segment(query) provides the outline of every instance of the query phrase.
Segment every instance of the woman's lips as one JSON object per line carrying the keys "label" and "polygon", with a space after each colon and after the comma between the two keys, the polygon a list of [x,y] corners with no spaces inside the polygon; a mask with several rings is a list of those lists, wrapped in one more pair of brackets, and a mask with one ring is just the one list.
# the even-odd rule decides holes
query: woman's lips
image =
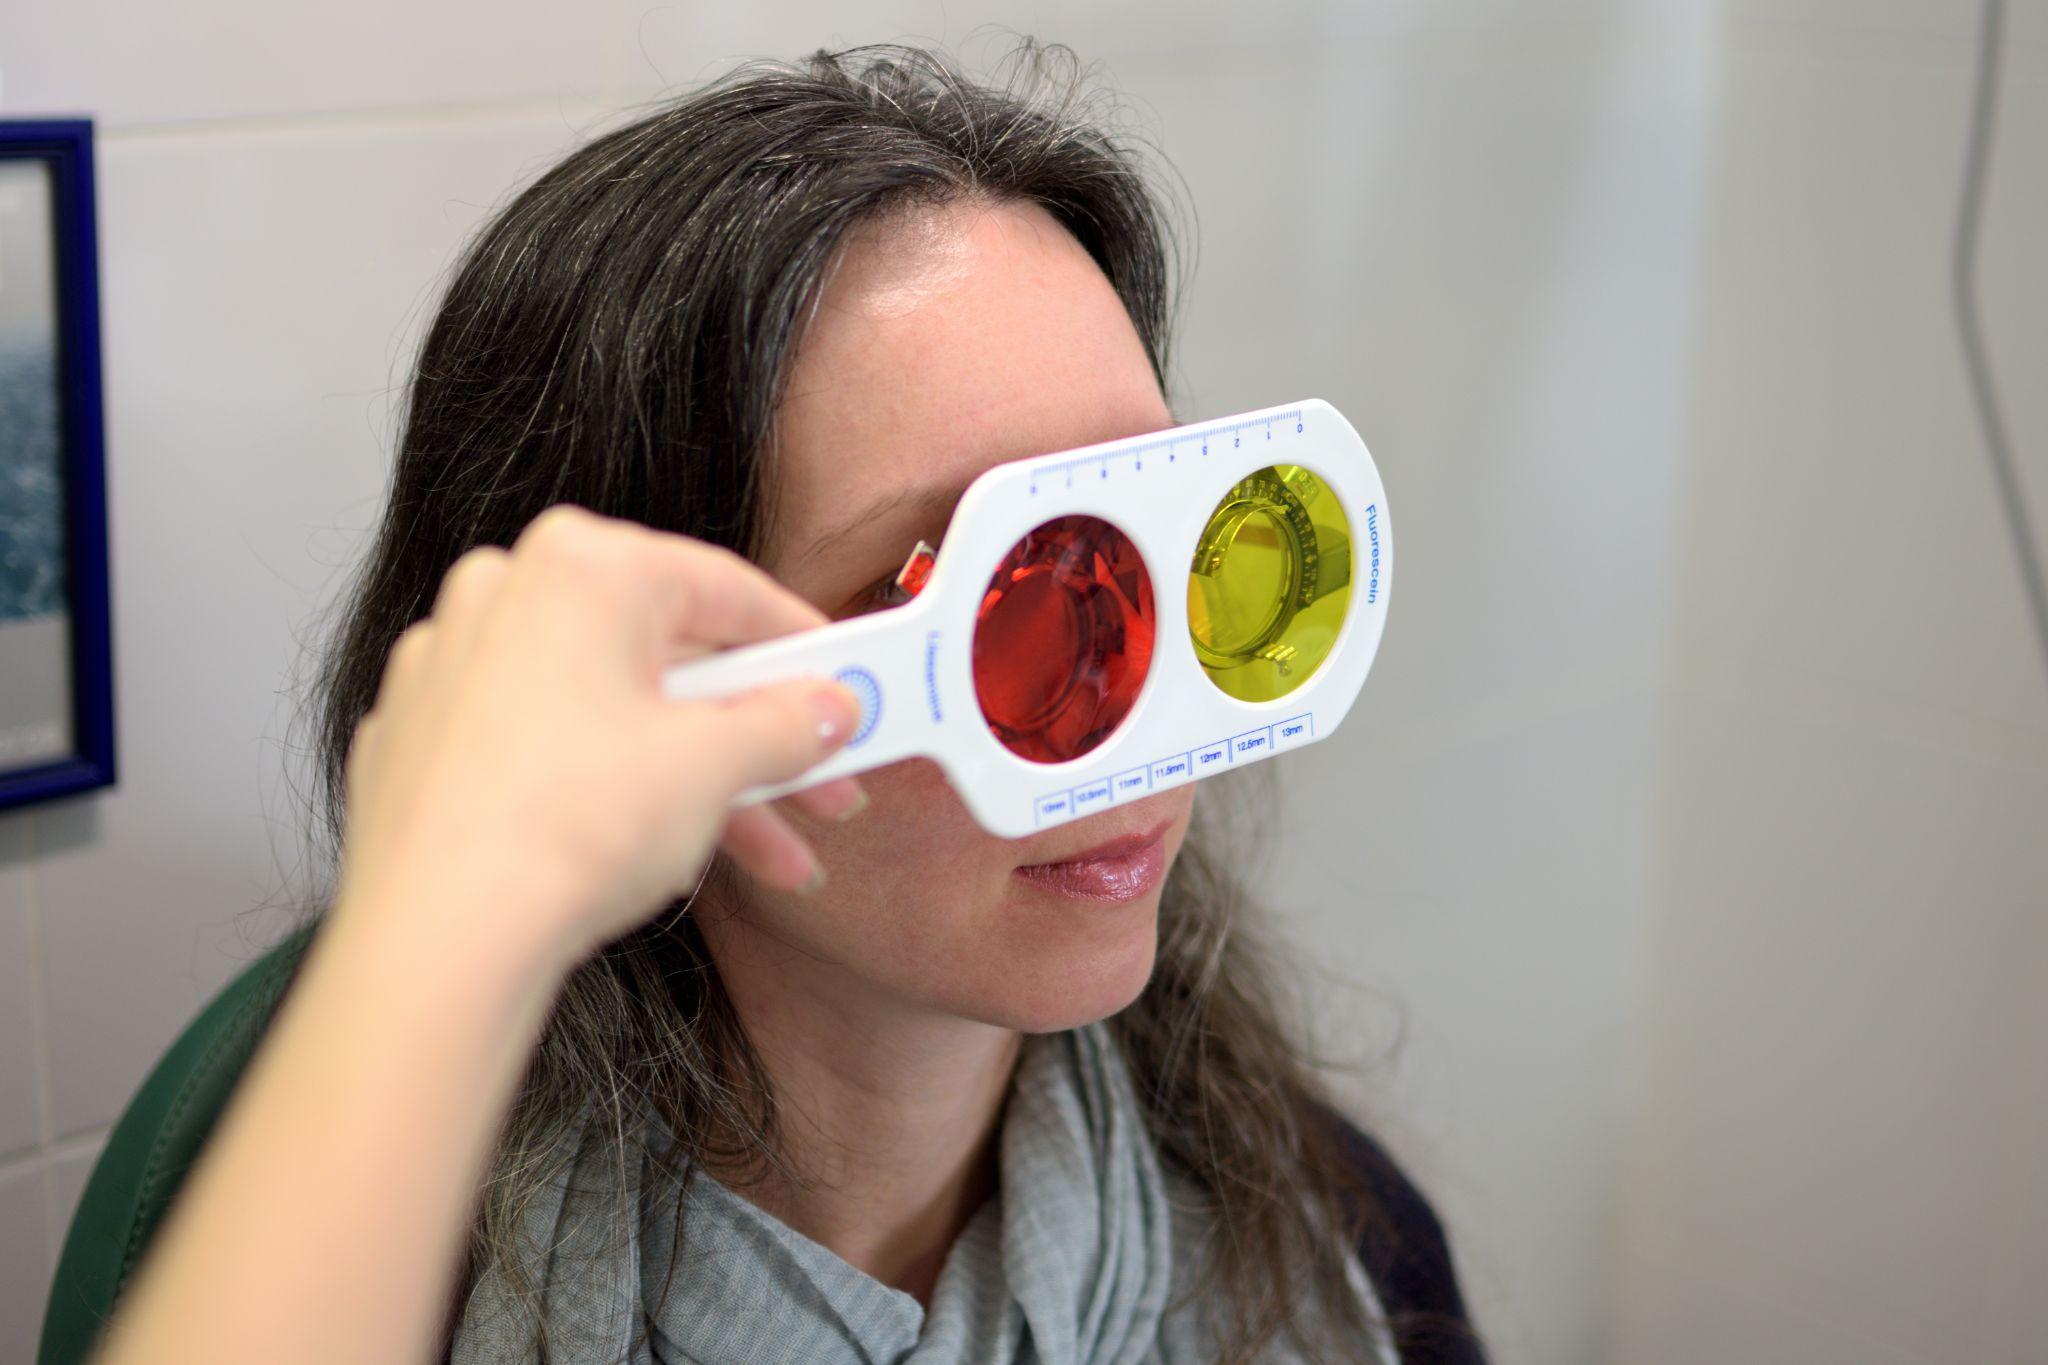
{"label": "woman's lips", "polygon": [[1070,898],[1114,902],[1129,901],[1145,894],[1160,885],[1165,867],[1163,837],[1170,820],[1146,834],[1125,837],[1070,861],[1016,867],[1014,874],[1041,888]]}

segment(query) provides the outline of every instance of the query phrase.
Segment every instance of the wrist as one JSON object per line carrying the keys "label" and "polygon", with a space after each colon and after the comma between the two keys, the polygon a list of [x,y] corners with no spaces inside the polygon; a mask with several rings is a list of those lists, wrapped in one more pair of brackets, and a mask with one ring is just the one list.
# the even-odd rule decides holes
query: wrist
{"label": "wrist", "polygon": [[459,906],[429,894],[408,896],[403,905],[378,891],[340,890],[322,932],[351,955],[367,954],[378,961],[394,983],[415,977],[444,989],[453,980],[512,1001],[539,995],[551,1002],[582,956],[569,945],[533,932],[534,919],[498,906]]}

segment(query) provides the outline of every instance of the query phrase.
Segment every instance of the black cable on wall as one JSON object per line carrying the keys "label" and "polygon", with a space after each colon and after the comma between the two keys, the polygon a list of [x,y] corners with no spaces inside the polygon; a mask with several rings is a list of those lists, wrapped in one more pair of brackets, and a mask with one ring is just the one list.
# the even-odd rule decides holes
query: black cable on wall
{"label": "black cable on wall", "polygon": [[2004,23],[2005,0],[1984,0],[1962,190],[1956,218],[1951,261],[1951,290],[1973,402],[2016,553],[2044,663],[2048,667],[2048,593],[2016,471],[2014,457],[1991,371],[1977,306],[1976,283],[1979,244],[1997,102],[1997,87]]}

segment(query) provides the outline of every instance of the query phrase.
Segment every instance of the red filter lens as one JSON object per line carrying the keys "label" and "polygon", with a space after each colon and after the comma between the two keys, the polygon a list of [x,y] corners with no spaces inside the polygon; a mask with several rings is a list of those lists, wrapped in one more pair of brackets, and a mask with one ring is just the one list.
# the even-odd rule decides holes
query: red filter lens
{"label": "red filter lens", "polygon": [[978,608],[972,650],[972,667],[978,700],[993,734],[1007,749],[1030,761],[1052,763],[1083,756],[1111,735],[1128,715],[1145,681],[1152,655],[1156,623],[1151,580],[1136,546],[1110,523],[1088,515],[1068,515],[1043,523],[1015,544],[995,571]]}

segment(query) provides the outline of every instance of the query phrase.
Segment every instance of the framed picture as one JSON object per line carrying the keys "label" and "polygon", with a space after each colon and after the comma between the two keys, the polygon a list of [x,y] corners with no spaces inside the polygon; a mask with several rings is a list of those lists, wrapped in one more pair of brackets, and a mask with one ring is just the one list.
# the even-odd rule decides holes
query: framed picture
{"label": "framed picture", "polygon": [[115,776],[92,129],[90,120],[0,120],[0,809],[114,784]]}

